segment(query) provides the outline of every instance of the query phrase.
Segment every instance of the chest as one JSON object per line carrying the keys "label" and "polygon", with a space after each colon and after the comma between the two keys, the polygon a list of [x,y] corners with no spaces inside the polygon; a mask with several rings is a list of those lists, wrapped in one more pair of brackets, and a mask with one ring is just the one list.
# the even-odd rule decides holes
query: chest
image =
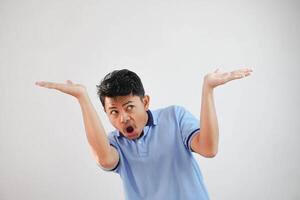
{"label": "chest", "polygon": [[181,136],[179,128],[173,126],[172,128],[168,127],[152,126],[153,127],[148,127],[143,131],[147,134],[137,140],[127,140],[120,144],[120,146],[122,149],[122,158],[128,165],[136,167],[155,166],[161,165],[161,163],[170,164],[181,158],[186,151]]}

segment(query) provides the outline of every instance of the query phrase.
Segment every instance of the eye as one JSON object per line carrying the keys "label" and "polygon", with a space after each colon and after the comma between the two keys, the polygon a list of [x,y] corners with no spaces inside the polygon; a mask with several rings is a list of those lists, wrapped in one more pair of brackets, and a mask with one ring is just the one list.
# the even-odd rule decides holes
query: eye
{"label": "eye", "polygon": [[115,110],[111,110],[110,113],[112,115],[117,115],[118,112]]}
{"label": "eye", "polygon": [[127,110],[131,110],[135,107],[132,105],[128,105],[127,108]]}

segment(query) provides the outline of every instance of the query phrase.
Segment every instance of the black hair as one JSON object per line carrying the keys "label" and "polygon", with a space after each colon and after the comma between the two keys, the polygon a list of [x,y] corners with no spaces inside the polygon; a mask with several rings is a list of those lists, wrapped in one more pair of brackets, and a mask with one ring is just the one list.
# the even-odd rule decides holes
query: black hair
{"label": "black hair", "polygon": [[105,105],[104,101],[105,97],[111,97],[113,98],[119,96],[126,96],[131,94],[134,95],[139,96],[140,98],[144,97],[145,94],[143,85],[140,78],[139,77],[136,73],[131,71],[127,69],[123,69],[121,70],[115,70],[106,75],[103,79],[100,84],[95,87],[97,87],[97,91],[98,97],[99,97],[103,107],[105,106]]}

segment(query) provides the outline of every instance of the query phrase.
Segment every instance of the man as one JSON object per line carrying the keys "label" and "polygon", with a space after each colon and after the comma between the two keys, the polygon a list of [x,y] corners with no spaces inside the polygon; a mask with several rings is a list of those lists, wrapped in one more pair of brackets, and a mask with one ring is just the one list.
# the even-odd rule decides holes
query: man
{"label": "man", "polygon": [[209,196],[205,187],[200,169],[193,156],[192,152],[208,158],[214,157],[218,150],[218,125],[213,96],[214,88],[229,81],[242,78],[251,74],[252,70],[247,68],[226,73],[222,73],[217,70],[206,75],[203,80],[202,97],[200,116],[200,121],[182,107],[178,106],[171,106],[153,111],[149,110],[150,97],[146,95],[141,81],[137,74],[126,69],[114,71],[105,76],[97,87],[100,100],[111,123],[116,129],[107,136],[105,131],[83,85],[75,84],[68,80],[66,84],[47,82],[36,82],[40,86],[57,90],[76,97],[81,107],[87,138],[94,157],[99,166],[106,171],[112,171],[121,175],[126,195],[126,199],[133,200],[149,199],[154,200],[168,199],[173,200],[208,200]]}

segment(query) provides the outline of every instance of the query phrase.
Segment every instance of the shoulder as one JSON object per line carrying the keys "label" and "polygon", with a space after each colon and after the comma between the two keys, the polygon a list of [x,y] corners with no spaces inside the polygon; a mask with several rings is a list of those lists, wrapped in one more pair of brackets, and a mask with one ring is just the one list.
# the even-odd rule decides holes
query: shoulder
{"label": "shoulder", "polygon": [[175,116],[179,116],[186,112],[186,110],[183,106],[177,105],[173,105],[169,106],[165,108],[164,107],[164,112],[175,115]]}
{"label": "shoulder", "polygon": [[114,130],[108,133],[108,137],[114,137],[119,135],[117,134],[119,134],[117,130]]}
{"label": "shoulder", "polygon": [[176,105],[171,105],[169,106],[155,110],[152,112],[165,113],[172,112],[176,112],[181,111],[186,109],[182,106]]}
{"label": "shoulder", "polygon": [[184,114],[186,111],[186,109],[182,106],[176,105],[172,105],[170,106],[169,106],[155,110],[151,111],[155,118],[159,119],[166,118],[177,118]]}
{"label": "shoulder", "polygon": [[107,138],[108,136],[109,141],[112,142],[117,142],[119,134],[118,130],[114,130],[114,131],[109,132]]}

